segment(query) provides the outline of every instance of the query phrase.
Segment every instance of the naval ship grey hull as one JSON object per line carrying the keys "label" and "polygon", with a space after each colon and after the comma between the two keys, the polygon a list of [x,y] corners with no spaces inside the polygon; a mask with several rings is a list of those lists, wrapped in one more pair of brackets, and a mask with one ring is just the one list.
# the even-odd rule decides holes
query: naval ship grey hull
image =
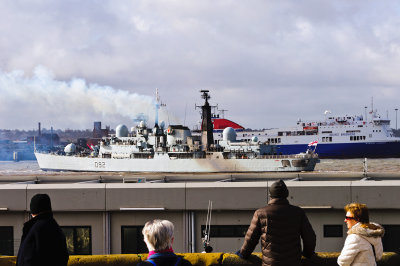
{"label": "naval ship grey hull", "polygon": [[69,156],[36,152],[35,155],[37,159],[39,166],[42,170],[59,171],[107,172],[141,172],[164,173],[187,173],[242,172],[288,172],[313,171],[319,159],[315,154],[307,154],[305,153],[291,156],[277,155],[264,156],[263,158],[255,158],[247,159],[243,158],[229,159],[224,159],[221,153],[215,153],[211,156],[207,158],[181,158],[171,157],[167,154],[156,154],[151,158],[144,158],[140,159],[134,158],[97,158],[89,157]]}

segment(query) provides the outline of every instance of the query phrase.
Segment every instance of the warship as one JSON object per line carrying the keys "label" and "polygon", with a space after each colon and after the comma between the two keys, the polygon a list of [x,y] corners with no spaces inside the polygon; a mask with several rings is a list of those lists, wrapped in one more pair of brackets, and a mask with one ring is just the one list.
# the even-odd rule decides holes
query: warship
{"label": "warship", "polygon": [[201,95],[205,102],[201,107],[201,135],[193,135],[188,127],[180,125],[170,125],[166,128],[163,122],[158,125],[158,113],[156,105],[156,116],[154,128],[149,128],[143,120],[129,131],[125,125],[117,126],[115,135],[108,137],[103,137],[99,144],[89,150],[79,151],[74,143],[69,143],[62,152],[53,152],[47,153],[35,151],[35,155],[41,170],[60,171],[109,172],[191,173],[242,172],[288,172],[313,171],[319,160],[315,150],[309,149],[296,154],[278,155],[276,151],[276,146],[268,143],[261,143],[256,136],[247,141],[237,140],[235,130],[230,127],[224,129],[222,139],[214,141],[211,113],[211,107],[208,101],[210,97],[208,90],[201,90]]}

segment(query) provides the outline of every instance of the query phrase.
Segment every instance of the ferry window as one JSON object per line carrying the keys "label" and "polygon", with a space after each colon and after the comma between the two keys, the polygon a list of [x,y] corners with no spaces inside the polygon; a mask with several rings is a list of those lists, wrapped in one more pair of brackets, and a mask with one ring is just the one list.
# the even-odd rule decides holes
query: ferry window
{"label": "ferry window", "polygon": [[[248,229],[249,225],[211,225],[210,228],[210,237],[213,238],[240,238],[244,237]],[[206,226],[205,225],[201,225],[201,230],[202,238],[204,238],[204,232],[206,228]]]}
{"label": "ferry window", "polygon": [[67,244],[68,253],[71,255],[92,255],[92,245],[91,230],[91,226],[60,226],[65,235]]}
{"label": "ferry window", "polygon": [[329,137],[329,142],[332,142],[332,137]]}
{"label": "ferry window", "polygon": [[353,141],[354,137],[352,136],[350,136],[350,140]]}
{"label": "ferry window", "polygon": [[278,139],[278,143],[281,143],[281,139],[279,137]]}
{"label": "ferry window", "polygon": [[324,225],[323,228],[324,237],[328,238],[331,237],[337,237],[342,238],[343,236],[343,226],[341,225]]}
{"label": "ferry window", "polygon": [[143,226],[121,226],[121,253],[124,254],[129,254],[148,253],[148,250],[143,238],[142,232]]}
{"label": "ferry window", "polygon": [[385,234],[382,240],[383,244],[383,247],[385,252],[398,251],[400,247],[400,243],[398,240],[400,237],[400,225],[383,225],[383,226],[385,230]]}
{"label": "ferry window", "polygon": [[14,255],[13,238],[13,227],[11,226],[0,226],[0,255],[12,256]]}

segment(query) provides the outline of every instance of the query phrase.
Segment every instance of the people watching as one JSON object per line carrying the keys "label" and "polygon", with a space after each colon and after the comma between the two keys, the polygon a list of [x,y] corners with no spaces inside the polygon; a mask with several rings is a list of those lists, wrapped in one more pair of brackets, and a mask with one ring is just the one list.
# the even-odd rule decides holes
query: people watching
{"label": "people watching", "polygon": [[338,259],[337,262],[340,266],[345,266],[350,265],[354,266],[359,265],[368,266],[372,266],[376,265],[376,262],[382,258],[383,251],[382,238],[384,234],[384,229],[381,225],[374,223],[370,223],[369,218],[369,213],[366,204],[352,203],[345,206],[344,211],[345,209],[346,214],[344,222],[346,223],[348,230],[348,235],[345,241],[344,246]]}
{"label": "people watching", "polygon": [[149,251],[149,255],[147,260],[142,262],[137,265],[142,266],[149,265],[160,266],[183,266],[192,265],[190,262],[175,254],[172,248],[173,243],[174,239],[174,225],[170,221],[166,220],[160,220],[156,219],[146,223],[142,231],[144,237],[144,241]]}
{"label": "people watching", "polygon": [[18,252],[16,266],[66,266],[69,259],[65,236],[58,224],[53,216],[50,198],[47,194],[37,194],[32,197],[30,204],[30,210],[32,218],[24,224],[20,247]]}
{"label": "people watching", "polygon": [[[279,180],[271,185],[269,192],[271,199],[266,206],[255,211],[254,215],[245,237],[244,243],[240,250],[236,254],[245,259],[249,257],[258,243],[261,236],[262,254],[262,265],[278,265],[297,266],[301,265],[301,258],[302,254],[306,257],[310,258],[314,253],[316,244],[316,236],[312,227],[304,211],[299,207],[291,205],[287,199],[289,192],[283,180]],[[300,241],[301,238],[303,242],[303,253]]]}

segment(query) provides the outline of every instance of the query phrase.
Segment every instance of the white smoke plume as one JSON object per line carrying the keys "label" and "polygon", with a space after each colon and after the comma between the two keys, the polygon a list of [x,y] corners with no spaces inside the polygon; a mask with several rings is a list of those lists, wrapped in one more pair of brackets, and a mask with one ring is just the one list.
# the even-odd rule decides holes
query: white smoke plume
{"label": "white smoke plume", "polygon": [[[113,128],[118,124],[125,123],[128,127],[134,124],[134,119],[144,114],[154,121],[155,111],[155,97],[142,95],[123,90],[118,90],[108,86],[102,86],[95,84],[87,84],[83,78],[74,78],[69,81],[56,80],[51,72],[44,67],[39,66],[34,69],[32,76],[26,76],[23,71],[4,72],[0,71],[0,129],[30,129],[35,128],[38,122],[42,122],[43,127],[59,129],[81,129],[92,128],[93,121],[102,121],[104,125],[109,125]],[[167,118],[165,112],[161,109],[159,114],[161,119]]]}

